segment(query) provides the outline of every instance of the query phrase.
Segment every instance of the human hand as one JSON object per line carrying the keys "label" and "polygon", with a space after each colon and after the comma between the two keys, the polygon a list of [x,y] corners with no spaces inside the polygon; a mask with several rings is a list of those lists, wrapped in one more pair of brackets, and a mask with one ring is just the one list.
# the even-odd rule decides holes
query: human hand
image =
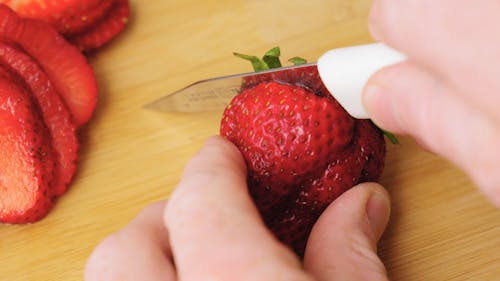
{"label": "human hand", "polygon": [[107,238],[95,249],[86,266],[85,277],[87,281],[140,280],[295,280],[387,280],[384,267],[376,253],[376,245],[388,222],[390,207],[388,193],[380,186],[373,183],[366,183],[351,189],[334,201],[324,212],[313,229],[308,242],[303,265],[292,251],[277,241],[263,223],[248,193],[246,185],[246,169],[244,161],[236,147],[217,136],[211,139],[187,165],[181,180],[168,202],[157,203],[147,208],[125,228]]}
{"label": "human hand", "polygon": [[408,57],[407,61],[384,69],[375,74],[367,84],[364,93],[364,104],[372,119],[380,126],[392,132],[411,135],[426,148],[449,159],[465,171],[494,204],[500,207],[500,175],[498,168],[500,161],[500,111],[497,107],[500,103],[500,32],[498,21],[500,14],[500,2],[484,0],[472,1],[458,0],[410,0],[404,1],[374,0],[370,16],[370,29],[375,38],[405,53]]}

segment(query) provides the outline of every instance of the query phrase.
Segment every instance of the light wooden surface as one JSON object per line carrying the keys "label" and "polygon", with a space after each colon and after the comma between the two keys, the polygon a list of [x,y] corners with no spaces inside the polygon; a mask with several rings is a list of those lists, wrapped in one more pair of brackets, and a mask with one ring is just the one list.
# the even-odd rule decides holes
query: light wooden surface
{"label": "light wooden surface", "polygon": [[[249,64],[232,57],[232,51],[259,54],[278,44],[285,58],[297,55],[313,60],[331,48],[371,42],[366,26],[370,1],[360,0],[217,0],[139,1],[132,1],[133,15],[126,32],[112,44],[90,58],[100,84],[100,99],[95,117],[81,133],[82,145],[78,174],[72,187],[46,219],[33,225],[19,226],[0,225],[0,280],[82,280],[84,265],[92,249],[107,235],[126,225],[144,206],[168,196],[176,184],[184,165],[210,135],[217,134],[221,112],[188,115],[176,114],[161,114],[143,109],[142,105],[199,79],[251,70]],[[500,280],[500,212],[489,205],[462,173],[444,160],[421,150],[409,138],[403,138],[400,146],[389,145],[386,169],[382,180],[392,195],[392,219],[380,245],[380,253],[392,280]]]}

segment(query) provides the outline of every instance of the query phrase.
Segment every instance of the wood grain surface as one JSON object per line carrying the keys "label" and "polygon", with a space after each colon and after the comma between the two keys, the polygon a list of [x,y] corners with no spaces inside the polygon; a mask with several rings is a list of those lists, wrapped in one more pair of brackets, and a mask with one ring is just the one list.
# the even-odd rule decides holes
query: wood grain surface
{"label": "wood grain surface", "polygon": [[[126,31],[110,45],[89,57],[99,82],[100,98],[95,116],[81,132],[82,145],[78,173],[70,191],[58,201],[55,208],[45,220],[32,225],[16,226],[0,225],[0,280],[43,280],[54,281],[83,280],[83,268],[92,249],[106,236],[124,226],[146,205],[165,198],[174,189],[184,165],[210,135],[217,134],[222,111],[196,114],[164,114],[143,109],[143,105],[190,83],[205,78],[250,70],[250,64],[232,57],[232,51],[259,54],[279,44],[285,59],[296,55],[315,60],[324,52],[332,48],[372,42],[367,29],[367,19],[370,1],[360,0],[181,0],[136,1],[132,2],[132,16]],[[380,253],[392,280],[500,280],[500,212],[491,206],[462,172],[446,161],[421,149],[409,138],[401,137],[402,145],[389,145],[385,170],[382,181],[392,195],[392,219],[380,245]]]}

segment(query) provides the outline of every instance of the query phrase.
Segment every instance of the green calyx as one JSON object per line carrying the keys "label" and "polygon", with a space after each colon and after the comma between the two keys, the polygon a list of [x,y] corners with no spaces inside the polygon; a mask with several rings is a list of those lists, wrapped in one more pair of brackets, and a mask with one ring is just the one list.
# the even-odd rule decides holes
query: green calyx
{"label": "green calyx", "polygon": [[396,136],[390,132],[387,131],[382,129],[379,126],[379,128],[387,138],[387,140],[388,138],[390,142],[391,140],[391,143],[396,144],[400,144],[400,143]]}
{"label": "green calyx", "polygon": [[[279,47],[274,47],[265,53],[263,57],[261,58],[254,56],[237,53],[232,53],[238,57],[250,61],[253,67],[255,72],[257,72],[282,67],[282,62],[281,64],[280,57],[281,53]],[[288,60],[288,61],[294,64],[294,65],[298,65],[307,63],[307,60],[299,57],[294,57]]]}

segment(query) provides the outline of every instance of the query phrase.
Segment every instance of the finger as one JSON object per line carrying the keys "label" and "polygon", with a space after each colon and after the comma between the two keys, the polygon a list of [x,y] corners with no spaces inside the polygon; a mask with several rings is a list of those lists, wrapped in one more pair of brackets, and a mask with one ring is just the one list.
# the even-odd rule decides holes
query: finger
{"label": "finger", "polygon": [[315,225],[310,235],[306,249],[304,261],[305,269],[312,273],[317,281],[338,280],[387,280],[385,268],[377,255],[377,243],[386,227],[389,219],[390,209],[390,201],[388,193],[380,185],[373,183],[365,183],[349,190],[333,202],[323,213]]}
{"label": "finger", "polygon": [[170,200],[165,213],[166,224],[169,230],[172,248],[180,280],[186,281],[193,280],[307,280],[298,260],[292,252],[279,243],[267,229],[261,219],[247,192],[245,163],[236,147],[220,137],[209,139],[201,150],[186,167],[182,179]]}
{"label": "finger", "polygon": [[152,205],[143,210],[127,227],[105,239],[93,252],[87,263],[85,271],[85,280],[92,281],[122,281],[131,280],[171,281],[176,280],[175,271],[172,265],[170,254],[170,248],[168,242],[168,234],[163,222],[162,218],[165,202],[160,202]]}
{"label": "finger", "polygon": [[500,206],[500,179],[497,162],[500,157],[500,148],[497,143],[500,138],[500,124],[493,123],[484,113],[468,104],[439,79],[411,62],[407,62],[384,69],[375,74],[367,84],[364,94],[364,104],[373,120],[382,127],[391,131],[410,134],[433,151],[447,158],[466,171],[492,201]]}
{"label": "finger", "polygon": [[497,94],[500,90],[500,80],[498,76],[500,69],[500,57],[497,50],[500,45],[500,32],[498,32],[498,11],[500,11],[500,1],[480,0],[476,1],[458,0],[411,0],[405,1],[383,0],[374,0],[370,16],[370,28],[376,37],[408,55],[408,57],[436,73],[444,80],[456,86],[462,96],[470,103],[500,120],[500,112],[497,108],[500,98]]}

